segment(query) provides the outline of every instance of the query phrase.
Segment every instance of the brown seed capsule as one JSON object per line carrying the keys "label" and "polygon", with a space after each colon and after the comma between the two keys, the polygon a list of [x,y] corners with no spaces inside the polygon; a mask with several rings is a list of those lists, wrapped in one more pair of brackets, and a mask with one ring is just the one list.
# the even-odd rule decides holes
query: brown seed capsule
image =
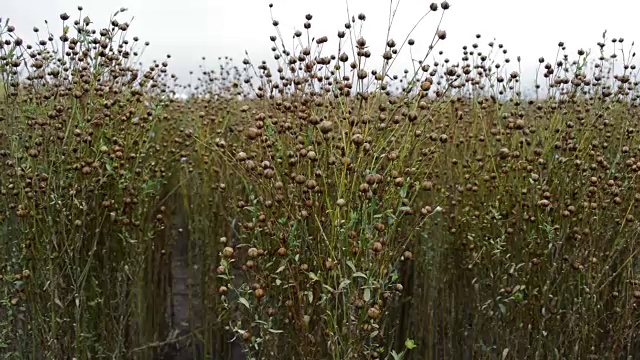
{"label": "brown seed capsule", "polygon": [[254,294],[257,299],[260,299],[264,297],[265,295],[265,291],[261,288],[257,288],[259,289],[254,290]]}
{"label": "brown seed capsule", "polygon": [[254,127],[248,129],[246,135],[249,140],[254,140],[260,135],[260,131],[256,128],[252,128]]}
{"label": "brown seed capsule", "polygon": [[231,247],[225,247],[223,250],[223,256],[229,258],[233,257],[234,253],[234,249]]}
{"label": "brown seed capsule", "polygon": [[326,121],[322,121],[319,125],[319,130],[322,132],[320,133],[326,134],[332,131],[333,127],[333,122],[325,120]]}
{"label": "brown seed capsule", "polygon": [[243,340],[247,342],[250,341],[252,337],[251,333],[247,331],[248,332],[244,332],[242,335]]}
{"label": "brown seed capsule", "polygon": [[225,286],[220,286],[218,290],[218,293],[222,295],[226,294],[228,292],[228,288]]}
{"label": "brown seed capsule", "polygon": [[383,232],[385,229],[385,225],[381,223],[376,223],[375,222],[374,227],[378,232]]}
{"label": "brown seed capsule", "polygon": [[258,255],[258,249],[254,247],[251,248],[247,250],[249,251],[247,252],[250,257],[257,257]]}
{"label": "brown seed capsule", "polygon": [[538,202],[538,205],[545,208],[550,206],[551,204],[548,200],[544,199]]}
{"label": "brown seed capsule", "polygon": [[287,254],[287,249],[283,247],[282,247],[278,249],[277,254],[280,256],[286,256]]}
{"label": "brown seed capsule", "polygon": [[383,246],[382,243],[375,241],[372,246],[372,250],[376,253],[378,253],[382,251],[383,250]]}
{"label": "brown seed capsule", "polygon": [[372,319],[378,319],[380,316],[380,310],[376,307],[372,307],[368,309],[367,315]]}
{"label": "brown seed capsule", "polygon": [[423,183],[422,181],[421,187],[423,190],[427,190],[428,191],[433,189],[433,183],[429,181],[424,181]]}
{"label": "brown seed capsule", "polygon": [[307,180],[305,184],[306,187],[310,190],[311,190],[315,189],[318,185],[318,183],[314,180]]}
{"label": "brown seed capsule", "polygon": [[314,151],[309,151],[306,156],[308,159],[312,160],[316,160],[317,158],[317,153]]}
{"label": "brown seed capsule", "polygon": [[325,262],[325,266],[326,270],[332,270],[334,268],[335,264],[332,259],[327,259]]}
{"label": "brown seed capsule", "polygon": [[360,146],[364,143],[364,137],[360,134],[356,134],[351,138],[352,142],[354,145],[359,147]]}

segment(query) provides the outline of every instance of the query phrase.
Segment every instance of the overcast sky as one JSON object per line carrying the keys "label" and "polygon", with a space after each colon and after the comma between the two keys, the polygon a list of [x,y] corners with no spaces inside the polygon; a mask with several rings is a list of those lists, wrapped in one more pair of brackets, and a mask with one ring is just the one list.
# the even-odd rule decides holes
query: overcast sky
{"label": "overcast sky", "polygon": [[[172,55],[171,68],[184,82],[188,81],[188,71],[197,69],[202,62],[201,57],[207,56],[207,66],[215,67],[218,56],[229,55],[240,63],[246,49],[254,62],[271,57],[269,36],[277,34],[271,23],[268,3],[273,2],[273,15],[280,23],[281,31],[290,45],[294,29],[303,29],[305,13],[313,14],[311,33],[317,37],[328,35],[327,54],[336,51],[337,31],[343,29],[347,18],[347,2],[352,16],[362,12],[367,16],[363,31],[373,54],[379,58],[385,37],[389,12],[389,0],[325,0],[313,1],[291,0],[154,0],[71,1],[67,0],[0,0],[0,16],[3,20],[9,17],[23,39],[30,39],[32,26],[44,27],[43,20],[48,19],[51,27],[60,25],[59,14],[67,11],[74,19],[77,15],[77,5],[84,6],[84,13],[99,25],[105,25],[111,13],[121,7],[129,8],[120,21],[135,17],[129,32],[151,42],[145,58],[163,59],[168,52]],[[596,45],[606,28],[610,37],[624,37],[627,50],[637,33],[640,2],[625,0],[596,1],[588,0],[452,0],[440,27],[448,33],[447,40],[438,44],[437,50],[443,50],[455,63],[461,56],[461,46],[475,42],[475,33],[483,34],[480,43],[486,49],[486,43],[494,38],[508,49],[511,59],[522,56],[524,80],[532,81],[538,57],[543,56],[550,60],[554,60],[558,41],[564,41],[572,56],[578,48],[598,50]],[[429,8],[430,0],[401,0],[390,36],[401,43],[413,25]],[[414,56],[419,58],[428,45],[439,20],[442,9],[426,17],[411,37],[415,39]],[[410,64],[407,52],[395,69],[401,70]],[[394,7],[398,0],[393,0]]]}

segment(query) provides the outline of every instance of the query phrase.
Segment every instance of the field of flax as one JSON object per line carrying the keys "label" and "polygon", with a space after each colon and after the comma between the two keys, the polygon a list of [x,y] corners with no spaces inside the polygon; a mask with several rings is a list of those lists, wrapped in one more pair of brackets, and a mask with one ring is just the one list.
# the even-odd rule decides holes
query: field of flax
{"label": "field of flax", "polygon": [[[308,15],[289,48],[281,35],[271,36],[274,64],[222,58],[218,69],[199,68],[197,85],[181,86],[169,70],[170,57],[143,67],[137,61],[148,44],[129,35],[129,24],[120,20],[125,9],[115,12],[107,28],[96,28],[80,7],[76,15],[61,14],[61,33],[34,28],[38,41],[27,44],[7,21],[0,26],[0,346],[2,359],[629,359],[640,354],[640,178],[640,85],[632,51],[623,39],[602,37],[598,54],[568,54],[560,42],[557,59],[540,59],[534,97],[522,95],[520,76],[502,44],[482,41],[480,34],[452,60],[437,50],[438,42],[447,40],[444,29],[433,34],[429,52],[414,59],[415,67],[395,75],[389,71],[395,59],[421,39],[387,40],[384,54],[371,54],[359,30],[367,16],[359,14],[333,37],[312,33],[313,15]],[[450,6],[432,3],[424,18],[437,22]],[[382,57],[382,67],[367,67],[367,59]]]}

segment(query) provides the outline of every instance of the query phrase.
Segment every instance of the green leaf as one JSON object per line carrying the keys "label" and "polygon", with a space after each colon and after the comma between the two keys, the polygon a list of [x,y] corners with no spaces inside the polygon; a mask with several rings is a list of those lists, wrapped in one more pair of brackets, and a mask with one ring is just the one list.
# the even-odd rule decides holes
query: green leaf
{"label": "green leaf", "polygon": [[503,315],[507,314],[506,313],[506,307],[502,304],[498,304],[500,310]]}
{"label": "green leaf", "polygon": [[344,280],[340,283],[340,284],[338,288],[338,291],[340,291],[348,285],[350,284],[350,281],[346,279]]}
{"label": "green leaf", "polygon": [[265,123],[266,127],[266,135],[269,137],[274,137],[275,133],[276,134],[274,126],[272,125],[270,121],[269,121]]}
{"label": "green leaf", "polygon": [[240,304],[241,303],[249,309],[250,309],[250,305],[248,301],[245,298],[241,297],[239,299]]}
{"label": "green leaf", "polygon": [[349,267],[350,267],[353,272],[356,272],[356,270],[355,266],[351,260],[347,260],[346,262]]}
{"label": "green leaf", "polygon": [[405,341],[405,347],[410,350],[416,348],[417,346],[413,340],[409,338],[408,337]]}
{"label": "green leaf", "polygon": [[409,179],[407,179],[407,180],[404,184],[400,191],[401,198],[403,198],[403,199],[407,197],[408,190],[409,184]]}
{"label": "green leaf", "polygon": [[367,277],[366,275],[361,272],[357,272],[353,274],[353,277],[361,277],[366,279]]}
{"label": "green leaf", "polygon": [[371,296],[370,288],[366,287],[368,288],[365,288],[363,296],[365,302],[368,302],[370,300]]}
{"label": "green leaf", "polygon": [[305,145],[309,146],[309,145],[313,143],[313,129],[312,127],[308,127],[307,130],[307,135],[305,141]]}
{"label": "green leaf", "polygon": [[332,293],[333,293],[337,292],[332,288],[329,286],[325,284],[323,284],[323,287],[327,289]]}
{"label": "green leaf", "polygon": [[519,293],[515,293],[512,297],[516,302],[522,302],[524,299],[524,294],[523,296],[522,292],[517,292]]}

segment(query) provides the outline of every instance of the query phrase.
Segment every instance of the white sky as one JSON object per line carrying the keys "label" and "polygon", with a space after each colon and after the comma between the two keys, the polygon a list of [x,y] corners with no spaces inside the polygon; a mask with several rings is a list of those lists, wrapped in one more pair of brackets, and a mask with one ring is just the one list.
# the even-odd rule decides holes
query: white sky
{"label": "white sky", "polygon": [[[375,58],[379,59],[384,42],[389,10],[389,0],[325,0],[313,1],[291,0],[154,0],[71,1],[65,0],[0,0],[0,16],[3,20],[9,17],[23,39],[29,39],[33,25],[44,29],[43,20],[48,19],[51,27],[60,25],[59,13],[68,12],[72,19],[77,18],[77,5],[84,6],[84,13],[100,26],[106,25],[111,13],[124,6],[130,10],[118,19],[126,21],[135,16],[129,33],[152,43],[144,58],[161,60],[169,52],[172,56],[170,68],[184,82],[188,81],[188,70],[197,70],[203,56],[207,57],[206,67],[212,68],[217,65],[217,57],[227,55],[233,57],[239,65],[247,49],[254,63],[271,57],[269,36],[277,34],[271,24],[268,3],[274,3],[273,13],[289,46],[294,29],[303,29],[304,15],[308,13],[313,15],[311,32],[315,37],[328,36],[330,41],[325,45],[326,55],[337,52],[337,31],[342,30],[347,19],[347,2],[352,16],[362,12],[367,16],[363,33]],[[607,29],[609,38],[625,37],[625,49],[636,39],[640,2],[628,0],[595,1],[591,0],[450,0],[451,8],[446,12],[441,28],[447,31],[447,40],[439,43],[436,50],[443,50],[455,64],[460,58],[462,45],[475,43],[475,33],[483,34],[480,40],[481,49],[488,50],[486,43],[494,38],[505,45],[514,64],[517,54],[523,58],[523,80],[531,82],[539,55],[550,61],[555,58],[558,41],[564,41],[572,58],[578,48],[592,49],[597,56],[597,42],[601,40],[602,32]],[[412,26],[428,9],[431,0],[401,0],[391,35],[400,44]],[[414,56],[419,58],[430,42],[442,10],[426,17],[411,37],[415,39]],[[394,68],[399,71],[411,64],[404,48],[401,63]]]}

